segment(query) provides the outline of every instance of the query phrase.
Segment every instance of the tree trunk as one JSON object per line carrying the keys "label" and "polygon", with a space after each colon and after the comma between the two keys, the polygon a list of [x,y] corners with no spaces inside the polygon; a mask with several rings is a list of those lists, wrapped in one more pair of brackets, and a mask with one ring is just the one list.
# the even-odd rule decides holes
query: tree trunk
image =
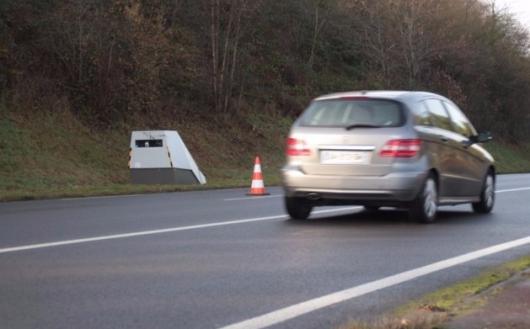
{"label": "tree trunk", "polygon": [[[237,18],[235,27],[234,43],[232,51],[232,57],[231,61],[230,74],[229,78],[227,82],[227,86],[225,95],[224,100],[224,111],[228,111],[229,108],[233,85],[235,72],[236,71],[237,63],[238,49],[240,37],[241,27],[241,19],[243,8],[239,8],[237,15]],[[244,6],[243,2],[240,6]]]}
{"label": "tree trunk", "polygon": [[219,97],[217,101],[222,112],[226,112],[226,108],[224,100],[229,92],[225,76],[229,63],[230,53],[233,50],[231,46],[234,20],[235,12],[238,10],[236,1],[232,0],[230,4],[230,8],[229,12],[228,23],[224,35],[224,45],[223,49],[221,65],[219,75],[219,88],[220,92]]}
{"label": "tree trunk", "polygon": [[220,12],[220,8],[219,0],[210,0],[210,9],[211,19],[210,23],[211,45],[211,52],[212,60],[211,64],[212,68],[212,76],[211,80],[212,90],[212,95],[214,102],[214,109],[218,111],[218,99],[219,95],[218,84],[218,71],[219,67],[218,63],[219,45]]}

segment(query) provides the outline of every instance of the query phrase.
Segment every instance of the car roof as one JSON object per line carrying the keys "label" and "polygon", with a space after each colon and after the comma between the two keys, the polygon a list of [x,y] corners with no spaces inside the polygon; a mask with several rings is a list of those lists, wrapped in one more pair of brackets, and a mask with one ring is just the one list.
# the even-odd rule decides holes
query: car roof
{"label": "car roof", "polygon": [[431,98],[441,98],[446,99],[443,96],[433,93],[421,91],[404,91],[382,90],[373,90],[369,91],[357,91],[343,92],[324,95],[319,97],[314,101],[329,100],[352,97],[362,97],[398,100],[404,101],[416,99]]}

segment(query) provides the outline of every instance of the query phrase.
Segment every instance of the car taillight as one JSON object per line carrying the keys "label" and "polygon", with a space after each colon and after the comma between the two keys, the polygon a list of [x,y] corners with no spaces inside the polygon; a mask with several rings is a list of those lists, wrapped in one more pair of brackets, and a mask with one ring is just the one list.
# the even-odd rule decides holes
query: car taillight
{"label": "car taillight", "polygon": [[311,153],[310,149],[309,149],[304,141],[299,139],[293,138],[288,138],[287,141],[286,154],[289,156],[309,156]]}
{"label": "car taillight", "polygon": [[380,152],[380,157],[389,157],[408,158],[415,157],[419,152],[421,148],[421,139],[395,139],[387,142],[383,147]]}

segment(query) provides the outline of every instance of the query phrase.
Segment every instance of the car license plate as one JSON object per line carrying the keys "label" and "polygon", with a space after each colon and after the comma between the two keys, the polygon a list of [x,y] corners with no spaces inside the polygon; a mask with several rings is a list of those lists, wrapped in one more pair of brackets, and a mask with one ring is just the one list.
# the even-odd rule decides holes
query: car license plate
{"label": "car license plate", "polygon": [[370,163],[371,156],[371,152],[363,151],[340,151],[326,150],[322,150],[320,153],[321,164],[366,164]]}

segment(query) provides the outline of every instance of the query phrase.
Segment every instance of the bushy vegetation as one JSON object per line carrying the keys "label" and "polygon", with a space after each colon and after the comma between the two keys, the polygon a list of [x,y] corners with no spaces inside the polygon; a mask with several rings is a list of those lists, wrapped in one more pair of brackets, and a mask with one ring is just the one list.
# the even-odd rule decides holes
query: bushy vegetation
{"label": "bushy vegetation", "polygon": [[[47,177],[43,186],[61,188],[62,184],[85,185],[89,176],[104,184],[120,184],[127,181],[126,166],[119,175],[114,170],[127,160],[128,131],[135,129],[166,128],[180,130],[200,164],[216,180],[232,177],[227,172],[238,172],[258,152],[266,155],[275,170],[281,163],[283,140],[291,121],[314,96],[328,92],[365,89],[418,89],[438,92],[456,100],[480,130],[491,130],[508,145],[527,144],[530,133],[530,75],[529,34],[512,16],[489,3],[475,0],[62,0],[2,0],[0,4],[0,122],[1,136],[21,134],[17,141],[27,141],[36,148],[16,151],[14,145],[0,142],[2,153],[0,181],[1,189],[19,188],[27,183],[11,181],[9,177],[30,156],[34,167],[48,168],[39,173],[49,177],[57,174],[49,163],[51,155],[61,150],[59,159],[85,159],[95,166],[79,166],[77,171],[66,171],[65,181]],[[91,137],[96,150],[81,154]],[[63,141],[55,149],[46,143],[47,139]],[[46,120],[54,120],[53,126],[46,125]],[[114,159],[101,159],[114,153]]]}

